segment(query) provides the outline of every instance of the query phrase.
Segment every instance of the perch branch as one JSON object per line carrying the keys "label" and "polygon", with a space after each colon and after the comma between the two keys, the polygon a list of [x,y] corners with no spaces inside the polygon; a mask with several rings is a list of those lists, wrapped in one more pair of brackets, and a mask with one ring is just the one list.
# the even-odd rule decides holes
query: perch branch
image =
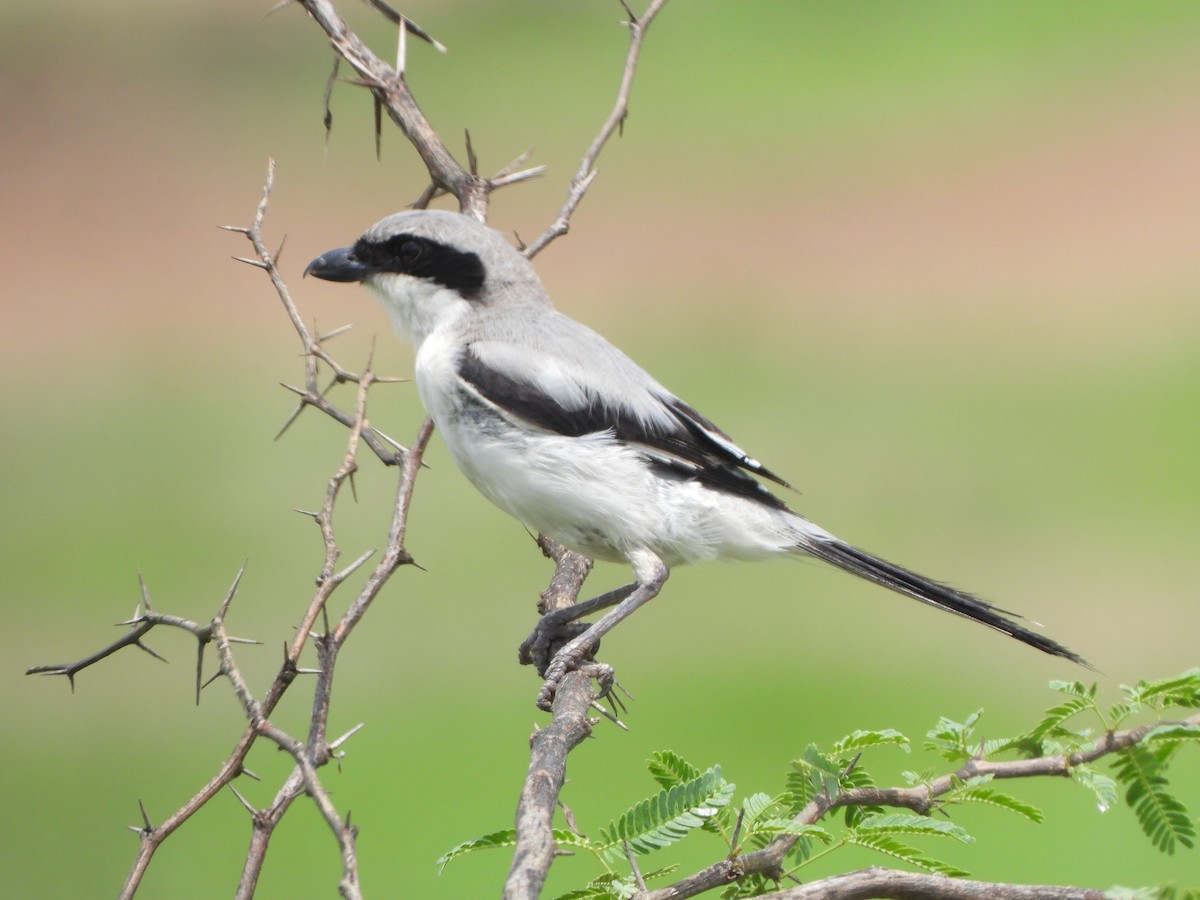
{"label": "perch branch", "polygon": [[591,733],[592,723],[586,714],[595,696],[590,678],[583,671],[575,671],[565,677],[554,699],[552,721],[546,728],[535,732],[531,739],[531,757],[516,814],[516,849],[503,894],[504,900],[533,900],[538,897],[556,853],[552,830],[552,820],[565,778],[566,762],[568,753]]}

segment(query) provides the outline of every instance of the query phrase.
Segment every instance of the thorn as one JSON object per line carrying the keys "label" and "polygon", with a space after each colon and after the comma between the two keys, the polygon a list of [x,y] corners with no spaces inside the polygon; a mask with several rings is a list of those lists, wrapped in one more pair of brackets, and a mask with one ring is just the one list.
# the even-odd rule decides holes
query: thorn
{"label": "thorn", "polygon": [[280,382],[280,386],[302,397],[307,397],[307,391],[305,390],[286,383]]}
{"label": "thorn", "polygon": [[331,101],[332,91],[337,78],[341,57],[335,54],[332,70],[327,81],[323,97],[323,123],[325,130],[325,138],[326,150],[328,150],[328,144],[331,132],[333,117],[331,107]]}
{"label": "thorn", "polygon": [[408,449],[386,434],[373,427],[372,426],[371,431],[384,441],[402,453],[407,453]]}
{"label": "thorn", "polygon": [[[250,812],[252,816],[257,816],[257,811],[241,793],[231,784],[228,784],[229,788],[246,809]],[[285,0],[285,2],[290,2],[290,0]]]}
{"label": "thorn", "polygon": [[616,716],[616,714],[595,700],[590,702],[590,706],[598,712],[604,717],[623,730],[628,731],[628,727]]}
{"label": "thorn", "polygon": [[626,0],[619,0],[620,4],[629,18],[628,25],[636,25],[638,21],[637,17],[629,6]]}
{"label": "thorn", "polygon": [[212,684],[225,674],[223,667],[219,667],[215,673],[206,681],[201,686],[201,690],[202,690]]}
{"label": "thorn", "polygon": [[406,62],[407,40],[407,20],[401,15],[398,22],[397,55],[397,60],[396,69],[398,76],[403,77],[405,70]]}
{"label": "thorn", "polygon": [[235,595],[243,575],[248,564],[248,558],[242,564],[237,573],[224,599],[216,620],[223,622],[230,606],[232,600]]}
{"label": "thorn", "polygon": [[[250,228],[244,226],[218,225],[219,229],[241,234],[249,234],[251,230]],[[292,2],[292,0],[287,0],[287,2]]]}
{"label": "thorn", "polygon": [[381,13],[391,22],[398,25],[402,23],[406,31],[429,43],[439,51],[443,53],[447,52],[447,48],[435,39],[419,26],[406,18],[382,0],[365,0],[369,5]]}
{"label": "thorn", "polygon": [[154,829],[143,802],[140,798],[138,801],[139,808],[143,819],[144,827],[146,832],[152,832]]}
{"label": "thorn", "polygon": [[861,750],[850,762],[839,776],[839,781],[846,778],[854,771],[860,760],[863,752]]}
{"label": "thorn", "polygon": [[311,518],[315,520],[319,518],[320,513],[299,509],[298,508],[293,510],[295,512],[300,514]]}
{"label": "thorn", "polygon": [[142,597],[142,602],[146,611],[148,612],[152,609],[147,585],[140,568],[137,573]]}
{"label": "thorn", "polygon": [[195,701],[197,708],[200,704],[200,698],[203,687],[202,680],[202,674],[204,654],[205,647],[207,642],[202,640],[198,640],[198,645],[196,671],[196,680]]}
{"label": "thorn", "polygon": [[375,146],[377,161],[381,159],[382,112],[382,104],[378,97],[373,96],[374,104],[374,124]]}
{"label": "thorn", "polygon": [[261,269],[267,269],[268,265],[260,260],[243,257],[233,256],[232,259]]}
{"label": "thorn", "polygon": [[410,208],[417,209],[422,209],[427,208],[430,202],[440,196],[444,191],[439,186],[431,183],[416,200],[409,204]]}
{"label": "thorn", "polygon": [[287,234],[285,233],[274,256],[274,262],[278,264],[285,246],[286,244]]}
{"label": "thorn", "polygon": [[528,160],[534,151],[530,148],[520,154],[506,166],[496,173],[495,178],[502,178],[514,172]]}
{"label": "thorn", "polygon": [[273,439],[278,441],[297,419],[309,403],[306,401],[297,405],[297,406],[288,417]]}
{"label": "thorn", "polygon": [[468,160],[470,173],[474,176],[478,176],[478,160],[473,145],[469,129],[464,129],[466,149]]}
{"label": "thorn", "polygon": [[736,852],[739,840],[745,814],[745,809],[743,805],[738,812],[738,817],[729,842],[731,855]]}
{"label": "thorn", "polygon": [[539,165],[528,169],[501,176],[497,176],[489,180],[490,186],[494,188],[502,187],[530,180],[539,177],[545,173],[547,169],[547,165]]}
{"label": "thorn", "polygon": [[290,5],[295,0],[279,0],[272,8],[268,10],[264,17],[264,18],[272,15]]}
{"label": "thorn", "polygon": [[318,675],[323,674],[323,669],[302,668],[298,668],[294,671],[299,675]]}
{"label": "thorn", "polygon": [[572,832],[576,834],[581,834],[571,808],[560,799],[556,803],[562,811],[564,818]]}
{"label": "thorn", "polygon": [[361,722],[337,739],[329,744],[331,750],[337,749],[360,730],[365,727],[365,722]]}
{"label": "thorn", "polygon": [[247,768],[243,766],[241,769],[241,774],[257,782],[261,782],[262,778],[252,771]]}
{"label": "thorn", "polygon": [[255,639],[246,638],[231,636],[226,637],[227,642],[248,645],[262,645],[263,641]]}
{"label": "thorn", "polygon": [[318,335],[317,340],[319,344],[336,337],[349,331],[355,327],[354,323],[349,323],[324,334]]}
{"label": "thorn", "polygon": [[150,648],[139,640],[134,642],[133,644],[155,658],[165,663],[169,662],[166,658]]}
{"label": "thorn", "polygon": [[376,551],[375,549],[370,549],[363,554],[343,570],[334,576],[335,580],[339,582],[348,577],[370,558]]}
{"label": "thorn", "polygon": [[372,335],[368,355],[366,362],[366,368],[364,372],[360,377],[360,382],[364,379],[369,377],[373,380],[373,374],[371,370],[373,366],[377,343],[377,335]]}

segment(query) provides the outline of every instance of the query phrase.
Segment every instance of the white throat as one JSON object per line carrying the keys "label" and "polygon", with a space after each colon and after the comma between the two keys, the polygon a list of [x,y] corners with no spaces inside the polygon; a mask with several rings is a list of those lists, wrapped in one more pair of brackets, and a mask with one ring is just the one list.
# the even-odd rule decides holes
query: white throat
{"label": "white throat", "polygon": [[374,276],[363,284],[377,296],[388,315],[396,332],[411,341],[415,349],[419,350],[426,338],[437,329],[452,323],[470,311],[470,304],[458,292],[435,283],[403,274],[386,273]]}

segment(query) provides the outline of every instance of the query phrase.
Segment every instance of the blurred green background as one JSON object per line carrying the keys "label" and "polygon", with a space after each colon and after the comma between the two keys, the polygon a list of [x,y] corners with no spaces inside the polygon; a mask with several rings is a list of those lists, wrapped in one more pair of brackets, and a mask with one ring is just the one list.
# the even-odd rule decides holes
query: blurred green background
{"label": "blurred green background", "polygon": [[[1099,667],[1104,689],[1196,665],[1200,528],[1200,7],[1192,3],[691,3],[671,4],[649,35],[624,136],[608,149],[571,232],[537,260],[560,309],[597,327],[804,492],[793,505],[843,537],[1028,614]],[[6,2],[0,12],[2,266],[4,589],[0,868],[8,897],[111,897],[133,859],[139,798],[160,822],[209,777],[243,728],[230,691],[217,684],[193,707],[191,639],[165,632],[149,641],[172,665],[129,650],[67,683],[23,676],[26,666],[77,658],[100,646],[135,608],[139,568],[161,610],[207,618],[245,558],[250,560],[230,626],[266,644],[239,650],[250,684],[265,689],[321,563],[317,530],[293,508],[315,508],[343,449],[343,430],[312,415],[273,442],[292,401],[276,382],[302,378],[298,346],[265,277],[228,259],[248,247],[214,225],[249,222],[269,155],[279,162],[268,233],[288,238],[282,266],[304,314],[324,328],[359,323],[335,348],[356,367],[378,335],[377,370],[407,375],[411,359],[365,293],[299,279],[305,262],[415,198],[425,185],[414,155],[390,127],[375,161],[367,95],[339,84],[328,142],[320,118],[332,53],[298,7],[265,16],[272,3]],[[942,713],[960,718],[982,706],[989,738],[1027,726],[1052,699],[1046,681],[1089,674],[816,565],[717,565],[676,572],[663,596],[605,642],[604,655],[635,695],[628,735],[607,727],[573,756],[564,800],[591,832],[653,787],[640,764],[668,746],[703,766],[719,761],[741,794],[778,788],[788,759],[857,728],[899,728],[918,738]],[[324,779],[359,826],[363,885],[369,896],[494,897],[509,861],[502,853],[464,859],[436,878],[434,858],[461,840],[508,826],[526,762],[537,680],[513,661],[549,572],[525,532],[472,493],[435,439],[414,505],[409,547],[425,570],[402,571],[356,633],[339,666],[330,732],[368,723]],[[492,224],[533,238],[557,211],[569,176],[610,105],[626,41],[616,2],[425,3],[404,8],[451,48],[445,57],[414,45],[409,78],[434,123],[457,150],[467,127],[489,172],[531,147],[547,178],[495,196]],[[1095,885],[1200,882],[1197,854],[1157,855],[1124,807],[1101,815],[1082,789],[1058,781],[1013,788],[1050,812],[1044,827],[970,809],[956,818],[984,838],[975,848],[933,847],[980,878]],[[164,845],[143,885],[146,899],[230,896],[250,831],[244,809],[226,793]],[[335,845],[303,801],[276,834],[259,897],[335,896]],[[394,480],[368,461],[339,522],[347,560],[379,543]],[[409,384],[377,391],[371,418],[405,441],[422,418]],[[264,747],[249,760],[265,781],[238,785],[256,805],[268,805],[287,761]],[[364,5],[342,3],[365,39],[386,56],[396,38]],[[1176,793],[1200,810],[1200,764],[1185,758],[1175,772]],[[884,780],[934,763],[885,751],[874,762]],[[586,861],[560,861],[551,892],[596,874]],[[300,686],[276,717],[298,729],[308,713]],[[677,857],[687,870],[720,854],[702,842]],[[815,876],[880,860],[836,855]],[[616,585],[627,573],[603,565],[591,585]]]}

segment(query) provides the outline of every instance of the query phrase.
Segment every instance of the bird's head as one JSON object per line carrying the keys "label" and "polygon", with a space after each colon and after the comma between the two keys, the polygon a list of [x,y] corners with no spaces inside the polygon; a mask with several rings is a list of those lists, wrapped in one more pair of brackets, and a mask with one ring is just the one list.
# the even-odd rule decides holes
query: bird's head
{"label": "bird's head", "polygon": [[378,296],[396,328],[419,345],[434,329],[454,321],[474,308],[507,306],[522,303],[550,304],[543,288],[528,261],[499,233],[466,216],[453,212],[434,210],[411,210],[388,216],[370,227],[353,245],[323,252],[307,266],[304,274],[334,282],[360,282]]}

